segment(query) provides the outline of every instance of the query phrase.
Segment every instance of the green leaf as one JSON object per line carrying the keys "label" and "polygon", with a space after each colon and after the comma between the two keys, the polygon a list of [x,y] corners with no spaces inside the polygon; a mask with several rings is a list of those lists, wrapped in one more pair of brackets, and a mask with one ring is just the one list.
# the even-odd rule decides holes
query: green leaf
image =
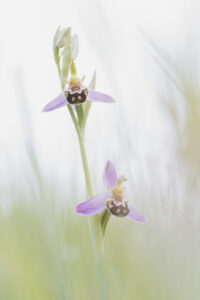
{"label": "green leaf", "polygon": [[108,223],[111,216],[111,214],[106,208],[100,215],[101,228],[103,236],[104,237],[107,226]]}
{"label": "green leaf", "polygon": [[83,124],[84,116],[83,108],[83,104],[80,104],[75,106],[76,107],[76,111],[78,119],[79,126],[82,133],[84,132]]}

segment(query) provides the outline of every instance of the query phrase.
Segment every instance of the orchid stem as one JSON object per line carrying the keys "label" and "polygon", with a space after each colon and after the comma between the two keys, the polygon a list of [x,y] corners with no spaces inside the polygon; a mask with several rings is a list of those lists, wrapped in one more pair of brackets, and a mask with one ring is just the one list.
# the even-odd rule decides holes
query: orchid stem
{"label": "orchid stem", "polygon": [[[67,106],[75,127],[77,134],[79,142],[80,148],[83,167],[85,178],[86,184],[87,196],[88,198],[92,198],[94,196],[92,186],[90,173],[88,163],[85,147],[84,140],[84,136],[81,130],[78,122],[74,114],[72,107],[68,104]],[[89,217],[88,219],[90,232],[92,240],[96,255],[97,259],[103,250],[103,237],[101,227],[100,219],[98,213],[97,215]]]}

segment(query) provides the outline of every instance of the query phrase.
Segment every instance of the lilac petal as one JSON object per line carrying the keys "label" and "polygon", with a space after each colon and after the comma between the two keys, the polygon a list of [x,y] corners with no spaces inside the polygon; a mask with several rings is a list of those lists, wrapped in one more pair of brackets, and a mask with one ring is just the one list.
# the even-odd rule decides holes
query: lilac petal
{"label": "lilac petal", "polygon": [[108,161],[105,167],[103,175],[103,181],[105,185],[111,187],[109,188],[113,188],[116,183],[118,178],[117,177],[116,170],[114,164],[112,162]]}
{"label": "lilac petal", "polygon": [[147,222],[147,219],[139,212],[135,209],[134,209],[132,205],[129,206],[130,211],[127,217],[138,222],[145,223]]}
{"label": "lilac petal", "polygon": [[59,96],[50,102],[43,108],[42,112],[48,112],[59,108],[66,105],[67,103],[66,98],[64,92],[62,92]]}
{"label": "lilac petal", "polygon": [[105,207],[105,203],[109,196],[109,194],[107,191],[106,193],[102,193],[97,195],[90,199],[84,202],[79,204],[76,208],[76,212],[83,215],[88,215],[88,216],[96,214],[103,210],[106,206]]}
{"label": "lilac petal", "polygon": [[115,100],[110,96],[106,94],[96,91],[92,89],[88,88],[88,92],[89,91],[87,99],[90,101],[100,102],[109,103],[115,102]]}

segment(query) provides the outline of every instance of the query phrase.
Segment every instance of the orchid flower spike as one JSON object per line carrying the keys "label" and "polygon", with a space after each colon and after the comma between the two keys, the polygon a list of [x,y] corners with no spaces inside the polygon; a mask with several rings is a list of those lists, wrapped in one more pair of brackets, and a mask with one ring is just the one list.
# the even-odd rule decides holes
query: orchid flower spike
{"label": "orchid flower spike", "polygon": [[124,188],[122,185],[126,179],[123,175],[119,177],[117,177],[116,171],[115,167],[112,162],[108,161],[105,167],[103,175],[103,180],[105,185],[108,189],[108,191],[104,193],[99,194],[92,198],[80,204],[76,208],[76,212],[80,214],[90,216],[99,213],[106,208],[112,215],[119,217],[127,217],[138,222],[146,223],[147,219],[139,212],[125,199],[123,194],[124,192]]}
{"label": "orchid flower spike", "polygon": [[67,104],[75,105],[83,103],[87,100],[97,102],[111,103],[116,101],[110,96],[106,94],[99,92],[98,92],[83,85],[82,84],[83,78],[82,80],[78,77],[76,76],[72,76],[69,81],[68,88],[63,91],[60,95],[50,102],[44,107],[42,111],[44,112],[48,112],[59,108],[66,105]]}

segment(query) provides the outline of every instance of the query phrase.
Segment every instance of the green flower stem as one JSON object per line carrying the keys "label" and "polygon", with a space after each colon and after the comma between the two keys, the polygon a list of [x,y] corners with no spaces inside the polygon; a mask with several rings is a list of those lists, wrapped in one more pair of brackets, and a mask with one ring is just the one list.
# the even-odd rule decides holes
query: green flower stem
{"label": "green flower stem", "polygon": [[75,126],[78,137],[79,142],[80,146],[81,155],[83,166],[86,183],[87,193],[88,198],[89,198],[93,197],[93,191],[92,187],[90,174],[88,164],[85,148],[83,137],[83,136],[80,129],[79,125],[74,114],[73,110],[69,104],[67,105],[68,109],[72,118],[73,122]]}
{"label": "green flower stem", "polygon": [[[82,161],[86,183],[87,195],[88,198],[92,198],[94,196],[92,186],[90,173],[88,163],[85,147],[84,142],[84,137],[80,129],[79,124],[74,114],[72,107],[68,104],[67,106],[72,119],[75,126],[79,142],[81,154]],[[103,237],[101,227],[100,219],[98,213],[97,215],[90,217],[89,218],[89,227],[90,231],[97,258],[102,253],[103,249]]]}
{"label": "green flower stem", "polygon": [[78,119],[79,127],[81,131],[82,135],[84,135],[84,113],[82,105],[76,105],[76,111]]}

